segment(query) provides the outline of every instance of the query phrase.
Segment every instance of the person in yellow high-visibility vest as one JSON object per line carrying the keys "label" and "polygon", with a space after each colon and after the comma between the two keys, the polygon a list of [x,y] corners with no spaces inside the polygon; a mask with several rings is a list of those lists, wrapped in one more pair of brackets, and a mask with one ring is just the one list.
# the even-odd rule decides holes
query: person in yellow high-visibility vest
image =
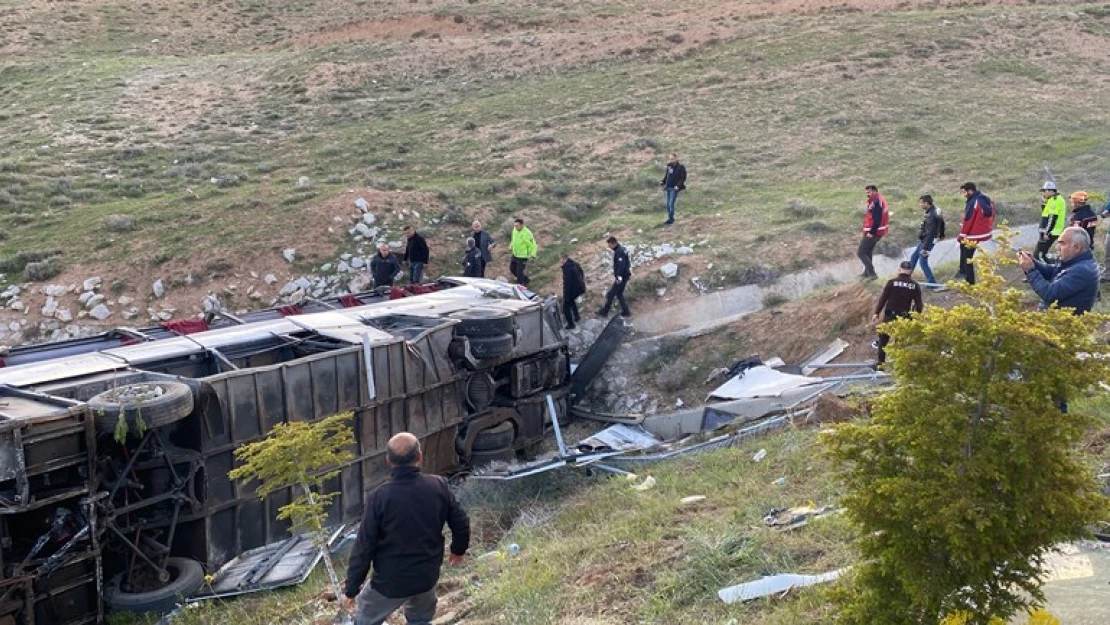
{"label": "person in yellow high-visibility vest", "polygon": [[1042,187],[1043,200],[1042,211],[1039,227],[1039,240],[1034,253],[1034,258],[1047,263],[1046,254],[1067,226],[1067,201],[1057,190],[1055,183],[1048,181]]}
{"label": "person in yellow high-visibility vest", "polygon": [[510,243],[510,252],[512,257],[510,263],[510,271],[519,284],[526,286],[531,280],[525,273],[527,263],[537,255],[537,246],[533,234],[524,224],[523,218],[516,218],[514,222]]}

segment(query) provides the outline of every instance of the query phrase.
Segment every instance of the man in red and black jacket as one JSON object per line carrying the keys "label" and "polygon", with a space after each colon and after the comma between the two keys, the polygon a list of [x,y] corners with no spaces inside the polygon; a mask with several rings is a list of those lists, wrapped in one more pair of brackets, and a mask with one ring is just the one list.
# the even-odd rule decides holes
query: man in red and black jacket
{"label": "man in red and black jacket", "polygon": [[957,236],[957,241],[960,245],[960,255],[959,270],[954,279],[964,279],[970,284],[975,284],[975,273],[972,259],[975,253],[976,246],[991,239],[995,215],[995,209],[993,201],[987,196],[978,190],[975,184],[971,182],[967,182],[960,187],[961,193],[965,198],[965,208],[960,232]]}
{"label": "man in red and black jacket", "polygon": [[867,205],[865,209],[862,237],[856,253],[863,264],[864,270],[860,277],[866,280],[878,278],[872,263],[874,250],[879,240],[887,233],[889,225],[889,212],[885,198],[878,191],[876,185],[867,185],[865,189],[867,193]]}

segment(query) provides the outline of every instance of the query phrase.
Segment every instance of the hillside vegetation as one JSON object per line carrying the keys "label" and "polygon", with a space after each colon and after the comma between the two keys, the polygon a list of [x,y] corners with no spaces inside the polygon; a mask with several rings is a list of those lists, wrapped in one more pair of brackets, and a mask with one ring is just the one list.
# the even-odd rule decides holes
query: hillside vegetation
{"label": "hillside vegetation", "polygon": [[[247,270],[308,273],[354,247],[347,232],[354,197],[365,196],[375,210],[431,230],[435,272],[455,273],[462,232],[476,216],[502,232],[515,214],[528,218],[541,243],[540,279],[552,280],[556,250],[597,250],[600,235],[611,231],[632,243],[699,242],[690,261],[713,286],[732,286],[751,279],[755,264],[788,269],[852,255],[864,183],[880,184],[895,209],[894,240],[906,244],[916,232],[916,195],[931,191],[951,211],[958,183],[973,179],[1004,204],[1004,215],[1017,222],[1031,219],[1043,162],[1050,162],[1064,189],[1107,187],[1110,4],[1038,3],[751,2],[567,1],[553,3],[332,0],[277,3],[236,0],[192,4],[168,1],[47,3],[6,0],[0,6],[0,255],[58,249],[75,280],[95,270],[119,276],[122,290],[139,290],[158,276],[177,289],[218,291]],[[660,167],[669,150],[677,150],[690,169],[690,189],[679,200],[679,222],[673,230],[656,229],[661,219]],[[133,229],[113,230],[106,220],[115,213],[133,217]],[[297,265],[288,266],[279,252],[297,247]],[[399,223],[384,238],[400,240]]]}

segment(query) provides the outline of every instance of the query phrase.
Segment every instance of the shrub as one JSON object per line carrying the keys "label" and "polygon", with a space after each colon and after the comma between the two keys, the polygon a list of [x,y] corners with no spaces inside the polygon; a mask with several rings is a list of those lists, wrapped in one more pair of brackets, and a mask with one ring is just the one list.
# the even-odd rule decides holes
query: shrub
{"label": "shrub", "polygon": [[134,230],[134,223],[129,215],[114,214],[107,217],[105,225],[107,230],[114,232],[122,232]]}
{"label": "shrub", "polygon": [[52,258],[39,262],[31,262],[26,265],[23,271],[24,280],[30,282],[39,282],[51,279],[59,274],[62,268],[60,262],[56,259]]}

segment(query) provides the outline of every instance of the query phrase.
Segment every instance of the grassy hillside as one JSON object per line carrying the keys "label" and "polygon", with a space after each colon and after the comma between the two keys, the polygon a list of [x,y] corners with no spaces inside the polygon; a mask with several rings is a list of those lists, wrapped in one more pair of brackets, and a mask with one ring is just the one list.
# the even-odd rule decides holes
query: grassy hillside
{"label": "grassy hillside", "polygon": [[[752,263],[790,269],[851,254],[864,183],[883,186],[895,209],[895,239],[906,243],[914,233],[916,195],[931,191],[948,210],[955,206],[957,184],[971,178],[1005,203],[1012,220],[1028,221],[1044,161],[1050,162],[1065,189],[1106,187],[1108,131],[1110,4],[903,6],[860,1],[861,10],[800,1],[780,4],[703,2],[681,8],[652,0],[617,3],[567,2],[524,7],[512,2],[224,2],[195,7],[155,0],[134,11],[129,4],[0,2],[5,32],[0,68],[0,229],[0,254],[63,247],[66,263],[134,274],[135,282],[158,273],[206,273],[212,258],[236,268],[280,261],[280,249],[297,246],[304,261],[322,262],[351,247],[344,218],[354,197],[375,188],[374,207],[410,206],[404,220],[430,228],[444,257],[469,219],[483,217],[499,230],[516,214],[532,221],[544,251],[539,264],[553,268],[556,250],[585,247],[610,230],[633,242],[706,241],[697,250],[711,280],[723,286],[736,283]],[[673,231],[661,231],[660,166],[668,150],[678,151],[691,170],[690,189],[680,200],[680,222]],[[133,216],[133,231],[109,232],[104,222],[111,213]]]}

